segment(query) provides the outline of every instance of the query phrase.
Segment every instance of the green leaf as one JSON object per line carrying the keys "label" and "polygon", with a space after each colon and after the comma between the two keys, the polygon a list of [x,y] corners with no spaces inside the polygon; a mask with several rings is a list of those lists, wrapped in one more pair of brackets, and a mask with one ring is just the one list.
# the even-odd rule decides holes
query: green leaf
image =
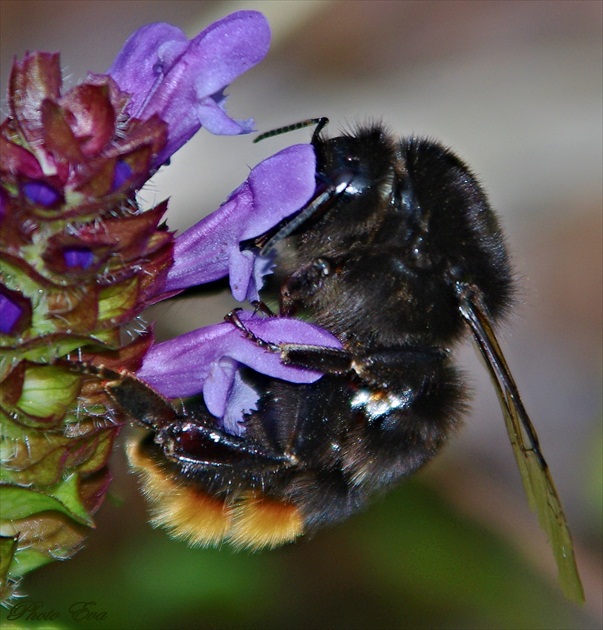
{"label": "green leaf", "polygon": [[32,547],[24,548],[18,550],[14,557],[14,561],[10,573],[13,576],[17,577],[22,576],[33,570],[50,563],[56,560],[51,555],[38,550]]}
{"label": "green leaf", "polygon": [[0,592],[2,592],[5,583],[18,545],[18,536],[0,536]]}
{"label": "green leaf", "polygon": [[56,486],[55,490],[51,492],[52,496],[61,502],[69,511],[69,515],[76,520],[90,527],[94,527],[94,523],[82,502],[79,490],[79,475],[74,472],[61,483]]}
{"label": "green leaf", "polygon": [[25,372],[21,395],[16,405],[22,411],[33,416],[45,418],[47,417],[62,418],[79,393],[81,376],[58,366],[43,365],[28,367]]}
{"label": "green leaf", "polygon": [[136,276],[126,281],[106,287],[100,292],[98,305],[99,313],[99,321],[105,321],[111,319],[118,320],[127,314],[131,312],[135,305],[138,295],[138,280]]}
{"label": "green leaf", "polygon": [[27,488],[2,484],[0,488],[0,520],[16,520],[26,518],[36,513],[51,510],[58,511],[87,526],[93,526],[93,522],[81,501],[78,490],[78,475],[74,473],[53,488],[47,489],[45,493]]}
{"label": "green leaf", "polygon": [[0,485],[0,520],[15,520],[25,518],[35,513],[48,510],[57,510],[69,515],[68,510],[57,500],[45,494],[25,488],[6,485]]}

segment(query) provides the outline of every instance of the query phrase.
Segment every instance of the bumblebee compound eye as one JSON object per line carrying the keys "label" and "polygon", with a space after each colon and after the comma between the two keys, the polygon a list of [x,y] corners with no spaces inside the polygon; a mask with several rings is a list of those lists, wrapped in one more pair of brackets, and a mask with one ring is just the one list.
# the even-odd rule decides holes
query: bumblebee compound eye
{"label": "bumblebee compound eye", "polygon": [[317,157],[318,185],[336,187],[344,182],[347,184],[344,194],[348,196],[357,196],[370,191],[379,192],[383,184],[390,180],[393,170],[394,148],[390,136],[384,132],[382,126],[374,126],[360,129],[357,133],[340,136],[326,140],[318,138],[313,141]]}

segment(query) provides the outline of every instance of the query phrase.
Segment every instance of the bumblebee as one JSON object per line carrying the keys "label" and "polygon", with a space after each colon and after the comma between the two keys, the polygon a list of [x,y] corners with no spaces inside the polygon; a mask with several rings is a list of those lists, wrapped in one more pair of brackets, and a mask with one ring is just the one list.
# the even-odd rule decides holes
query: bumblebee
{"label": "bumblebee", "polygon": [[[278,306],[278,315],[308,319],[338,337],[344,349],[298,346],[278,347],[283,363],[320,370],[325,375],[313,384],[294,384],[248,371],[241,376],[261,395],[257,409],[244,417],[244,430],[235,434],[219,426],[200,399],[182,412],[129,374],[108,381],[107,387],[117,402],[151,429],[145,439],[129,448],[129,460],[140,473],[153,511],[153,522],[192,544],[205,546],[228,542],[237,547],[256,549],[277,546],[354,514],[372,498],[429,462],[459,426],[468,401],[465,385],[451,357],[455,347],[471,333],[492,376],[519,464],[540,478],[550,526],[562,529],[568,542],[559,553],[576,569],[565,519],[535,433],[492,329],[511,308],[514,282],[504,235],[482,188],[469,167],[449,149],[432,139],[412,137],[397,139],[378,123],[330,139],[322,133],[327,119],[318,119],[312,142],[317,160],[315,197],[298,214],[246,246],[274,257],[276,270],[262,298]],[[230,320],[248,333],[235,312]]]}
{"label": "bumblebee", "polygon": [[[460,306],[470,293],[489,320],[497,321],[511,302],[512,280],[508,256],[499,224],[479,184],[467,166],[449,150],[431,140],[412,138],[397,141],[379,125],[358,129],[355,133],[327,139],[318,126],[312,140],[317,158],[317,190],[314,200],[295,218],[249,246],[276,252],[275,273],[266,295],[277,295],[280,315],[305,317],[337,336],[345,349],[291,347],[282,353],[283,362],[322,370],[325,374],[316,384],[299,385],[248,373],[243,376],[261,395],[258,410],[245,417],[244,434],[232,436],[220,429],[201,401],[181,414],[138,412],[138,418],[153,429],[146,440],[130,450],[130,459],[143,476],[147,493],[154,505],[155,521],[196,544],[213,544],[225,539],[238,546],[260,547],[277,545],[353,514],[371,498],[429,461],[459,424],[466,398],[461,379],[451,360],[450,353],[466,332]],[[128,391],[122,384],[120,397]]]}

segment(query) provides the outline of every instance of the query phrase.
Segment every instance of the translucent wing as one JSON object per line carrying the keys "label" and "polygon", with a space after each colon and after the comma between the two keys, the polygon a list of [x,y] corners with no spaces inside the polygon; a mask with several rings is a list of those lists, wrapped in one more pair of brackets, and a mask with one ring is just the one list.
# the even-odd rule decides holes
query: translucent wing
{"label": "translucent wing", "polygon": [[555,556],[560,584],[567,598],[577,603],[584,603],[584,593],[577,567],[569,528],[561,503],[547,464],[541,450],[535,429],[527,414],[512,376],[476,291],[466,285],[458,291],[461,298],[460,310],[473,335],[487,366],[500,402],[511,443],[531,509],[537,513],[540,525],[547,535]]}

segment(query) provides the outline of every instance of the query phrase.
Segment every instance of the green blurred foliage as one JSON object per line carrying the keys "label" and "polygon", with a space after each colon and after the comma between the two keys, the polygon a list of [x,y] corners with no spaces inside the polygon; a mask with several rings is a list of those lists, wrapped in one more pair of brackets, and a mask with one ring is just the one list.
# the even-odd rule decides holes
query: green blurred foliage
{"label": "green blurred foliage", "polygon": [[[28,597],[21,602],[39,606],[37,611],[57,611],[54,628],[165,629],[169,628],[269,629],[346,628],[596,628],[588,613],[566,601],[557,586],[535,571],[509,544],[457,512],[440,492],[421,480],[411,480],[356,518],[284,549],[260,554],[233,553],[229,549],[215,550],[190,549],[144,524],[144,506],[137,497],[118,507],[107,504],[98,518],[99,531],[86,550],[68,563],[44,567],[31,575],[25,587]],[[16,628],[50,628],[23,612]],[[4,621],[10,612],[2,612]]]}

